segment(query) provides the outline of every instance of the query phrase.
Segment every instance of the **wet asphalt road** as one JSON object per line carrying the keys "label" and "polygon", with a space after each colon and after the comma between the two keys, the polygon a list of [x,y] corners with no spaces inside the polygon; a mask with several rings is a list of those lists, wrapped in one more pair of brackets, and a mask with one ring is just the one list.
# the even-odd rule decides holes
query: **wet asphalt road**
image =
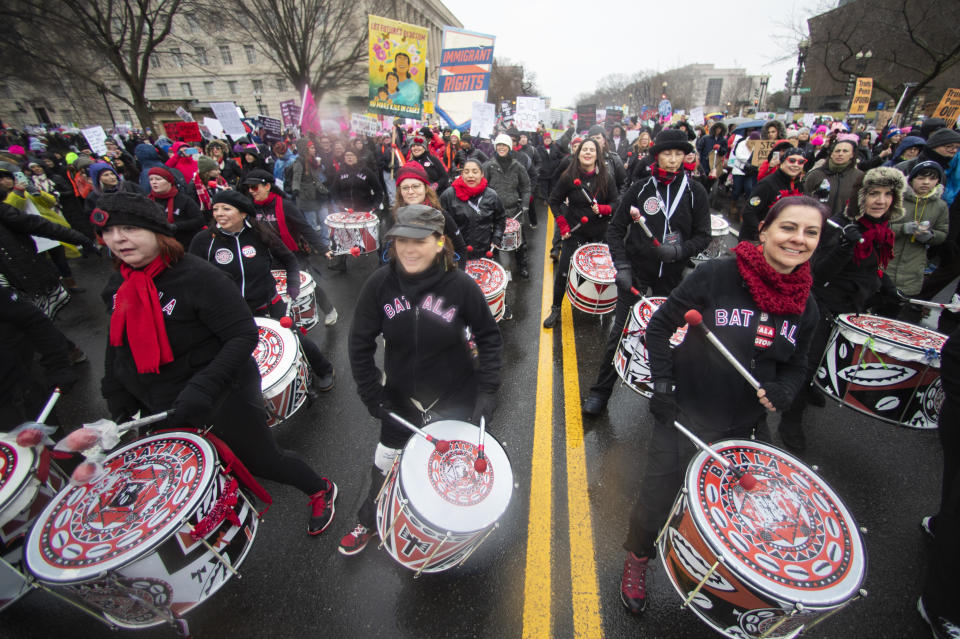
{"label": "wet asphalt road", "polygon": [[[373,545],[350,559],[337,553],[338,539],[354,526],[379,430],[354,392],[345,346],[356,292],[377,265],[372,255],[350,260],[346,275],[324,271],[321,283],[341,314],[338,324],[309,333],[334,363],[338,375],[336,388],[274,430],[281,445],[301,452],[322,473],[340,484],[334,523],[319,538],[306,536],[307,500],[295,489],[265,481],[275,500],[241,569],[243,579],[234,579],[186,617],[194,637],[463,637],[578,636],[647,637],[705,638],[719,636],[689,612],[680,609],[680,602],[660,565],[654,574],[645,617],[634,620],[621,606],[618,589],[628,514],[643,468],[643,452],[652,426],[645,399],[625,387],[617,387],[606,415],[582,421],[586,480],[566,480],[576,469],[569,465],[564,413],[569,401],[577,414],[580,397],[565,397],[562,332],[540,330],[545,224],[541,223],[531,240],[530,281],[512,281],[506,295],[515,317],[501,325],[504,338],[503,388],[491,430],[509,454],[515,478],[514,498],[496,530],[462,568],[418,579]],[[805,458],[842,498],[866,533],[868,595],[804,636],[892,638],[928,636],[928,630],[914,609],[930,547],[917,525],[923,515],[932,513],[938,500],[941,457],[936,434],[891,426],[842,407],[833,405],[807,411],[809,448]],[[57,325],[89,354],[80,384],[59,403],[60,421],[71,426],[108,416],[98,391],[106,332],[105,314],[97,293],[110,268],[106,259],[73,261],[77,278],[88,291],[75,297],[58,318]],[[104,636],[107,627],[42,592],[33,592],[0,614],[0,637]],[[580,394],[592,384],[609,321],[572,312]],[[552,424],[540,439],[553,445],[551,458],[532,460],[537,408],[538,347],[541,337],[552,347]],[[529,526],[531,486],[544,478],[532,468],[551,469],[549,518]],[[570,555],[588,548],[596,570],[586,578],[598,595],[584,611],[573,603],[583,601],[583,557]],[[588,504],[593,535],[571,526],[580,504]],[[122,636],[170,637],[172,630],[161,627],[143,631],[118,631]],[[527,549],[550,540],[549,561],[528,557]],[[549,578],[549,592],[537,592],[526,584],[542,583]],[[547,605],[539,609],[524,602],[538,596]],[[541,393],[541,411],[551,398]]]}

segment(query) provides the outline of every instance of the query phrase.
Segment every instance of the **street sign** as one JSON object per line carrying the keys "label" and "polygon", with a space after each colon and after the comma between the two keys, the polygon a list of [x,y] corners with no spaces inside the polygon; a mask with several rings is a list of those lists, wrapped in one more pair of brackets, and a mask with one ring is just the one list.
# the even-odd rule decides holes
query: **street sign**
{"label": "street sign", "polygon": [[791,95],[789,102],[789,108],[796,109],[800,107],[801,99],[802,99],[800,95]]}
{"label": "street sign", "polygon": [[802,94],[810,93],[812,88],[808,87],[800,87],[797,89],[797,93]]}

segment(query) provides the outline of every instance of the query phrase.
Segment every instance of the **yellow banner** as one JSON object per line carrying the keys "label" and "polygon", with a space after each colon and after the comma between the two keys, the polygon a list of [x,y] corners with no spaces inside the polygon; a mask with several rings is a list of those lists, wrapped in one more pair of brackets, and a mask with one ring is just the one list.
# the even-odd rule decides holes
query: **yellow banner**
{"label": "yellow banner", "polygon": [[419,119],[423,112],[423,100],[428,40],[427,28],[369,14],[369,112]]}
{"label": "yellow banner", "polygon": [[854,95],[848,112],[852,115],[864,115],[868,110],[872,92],[872,78],[864,78],[862,77],[857,79]]}

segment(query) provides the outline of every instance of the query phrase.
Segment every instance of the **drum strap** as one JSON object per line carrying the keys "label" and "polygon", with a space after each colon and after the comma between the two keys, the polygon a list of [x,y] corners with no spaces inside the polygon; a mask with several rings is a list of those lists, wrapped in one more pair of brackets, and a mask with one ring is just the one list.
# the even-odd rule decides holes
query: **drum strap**
{"label": "drum strap", "polygon": [[36,475],[42,484],[46,482],[49,476],[50,465],[51,459],[50,452],[46,447],[42,447],[38,464],[36,471]]}
{"label": "drum strap", "polygon": [[466,202],[475,212],[479,213],[480,207],[482,200],[483,195],[481,194],[477,201],[475,205],[469,198]]}

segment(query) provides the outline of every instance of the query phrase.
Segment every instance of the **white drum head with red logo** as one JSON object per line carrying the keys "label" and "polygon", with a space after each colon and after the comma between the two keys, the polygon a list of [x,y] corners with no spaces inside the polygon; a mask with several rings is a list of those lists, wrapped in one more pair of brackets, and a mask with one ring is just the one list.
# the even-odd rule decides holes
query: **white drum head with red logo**
{"label": "white drum head with red logo", "polygon": [[378,219],[374,213],[362,212],[344,212],[332,213],[325,218],[325,224],[330,227],[349,228],[363,228],[372,222]]}
{"label": "white drum head with red logo", "polygon": [[507,285],[507,281],[505,269],[497,263],[491,260],[484,258],[475,260],[471,260],[466,263],[465,272],[473,278],[480,287],[487,299],[493,298],[505,289]]}
{"label": "white drum head with red logo", "polygon": [[[652,296],[650,297],[644,297],[634,305],[633,312],[640,326],[645,330],[648,325],[652,315],[666,300],[666,297],[658,296]],[[675,347],[682,343],[689,325],[685,324],[676,330],[670,339],[670,345]]]}
{"label": "white drum head with red logo", "polygon": [[262,380],[262,388],[269,388],[282,379],[295,364],[299,353],[296,337],[289,329],[285,328],[276,320],[258,317],[254,318],[258,328],[258,342],[252,354],[257,363]]}
{"label": "white drum head with red logo", "polygon": [[102,463],[106,472],[96,481],[62,491],[42,512],[26,541],[25,560],[30,571],[43,582],[66,584],[86,581],[128,564],[153,551],[183,525],[183,521],[193,513],[215,476],[217,457],[211,445],[200,437],[189,433],[165,433],[144,438],[114,452]]}
{"label": "white drum head with red logo", "polygon": [[0,439],[0,511],[6,509],[16,498],[25,483],[31,478],[36,459],[36,455],[32,448],[24,448],[13,442]]}
{"label": "white drum head with red logo", "polygon": [[[920,326],[884,317],[862,314],[841,314],[837,320],[842,330],[848,327],[872,337],[876,341],[885,342],[893,346],[912,350],[922,353],[939,354],[948,336]],[[855,343],[862,343],[863,339],[854,339]]]}
{"label": "white drum head with red logo", "polygon": [[509,460],[501,446],[487,431],[484,440],[484,455],[487,461],[487,471],[479,474],[474,467],[478,450],[479,428],[470,423],[444,419],[430,424],[422,429],[437,439],[447,440],[451,447],[445,452],[439,453],[433,445],[420,437],[411,437],[403,451],[400,463],[400,482],[413,507],[435,529],[453,532],[470,532],[484,529],[498,520],[506,509],[512,495],[513,475]]}
{"label": "white drum head with red logo", "polygon": [[711,236],[722,236],[727,234],[729,230],[729,224],[721,215],[711,214]]}
{"label": "white drum head with red logo", "polygon": [[[302,298],[312,292],[315,287],[314,281],[311,275],[304,270],[300,270],[299,273],[301,285],[298,299]],[[287,276],[285,270],[272,270],[271,272],[275,280],[278,294],[285,296],[287,288]]]}
{"label": "white drum head with red logo", "polygon": [[739,480],[705,452],[700,452],[689,464],[685,479],[690,511],[697,528],[718,556],[724,556],[726,568],[760,590],[783,600],[814,606],[832,605],[848,600],[858,591],[864,578],[866,560],[864,548],[856,523],[836,493],[806,465],[776,448],[755,441],[725,440],[714,444],[716,451],[758,480],[755,488],[749,491],[739,486]]}
{"label": "white drum head with red logo", "polygon": [[615,281],[616,272],[608,246],[600,243],[591,243],[582,246],[576,250],[571,260],[577,271],[593,282],[605,284],[611,284]]}

